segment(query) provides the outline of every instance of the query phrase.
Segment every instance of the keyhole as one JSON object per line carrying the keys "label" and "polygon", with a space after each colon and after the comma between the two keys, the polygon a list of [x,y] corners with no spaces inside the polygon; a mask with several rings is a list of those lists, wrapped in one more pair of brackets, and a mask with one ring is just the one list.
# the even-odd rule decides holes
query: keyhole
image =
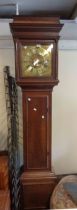
{"label": "keyhole", "polygon": [[28,98],[28,101],[31,101],[31,98]]}
{"label": "keyhole", "polygon": [[46,118],[44,117],[46,116],[42,115],[42,119]]}

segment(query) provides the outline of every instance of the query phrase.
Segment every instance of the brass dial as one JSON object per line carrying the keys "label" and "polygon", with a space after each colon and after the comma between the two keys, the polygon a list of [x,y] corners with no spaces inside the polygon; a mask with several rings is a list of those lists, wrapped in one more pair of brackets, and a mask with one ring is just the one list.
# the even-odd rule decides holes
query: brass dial
{"label": "brass dial", "polygon": [[21,59],[21,67],[22,77],[47,77],[51,76],[52,72],[52,56],[53,44],[49,45],[45,45],[38,44],[34,45],[30,46],[32,45],[21,45],[20,51]]}

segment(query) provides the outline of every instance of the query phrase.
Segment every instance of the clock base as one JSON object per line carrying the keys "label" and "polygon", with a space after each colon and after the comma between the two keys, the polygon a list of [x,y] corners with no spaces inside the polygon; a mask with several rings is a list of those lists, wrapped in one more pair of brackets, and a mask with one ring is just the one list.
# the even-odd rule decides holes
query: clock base
{"label": "clock base", "polygon": [[25,210],[44,209],[48,209],[49,207],[49,205],[50,197],[55,186],[57,182],[57,178],[54,174],[54,173],[47,171],[49,172],[45,172],[45,171],[43,172],[24,172],[21,177],[21,193],[22,207],[23,205],[22,209]]}

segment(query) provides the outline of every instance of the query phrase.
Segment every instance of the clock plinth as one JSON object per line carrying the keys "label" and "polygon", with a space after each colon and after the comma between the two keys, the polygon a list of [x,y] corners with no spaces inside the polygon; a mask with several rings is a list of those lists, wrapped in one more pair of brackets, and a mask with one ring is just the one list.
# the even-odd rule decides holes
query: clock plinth
{"label": "clock plinth", "polygon": [[15,46],[16,75],[16,79],[17,83],[22,89],[23,111],[23,142],[24,164],[24,172],[21,177],[22,199],[23,210],[40,209],[49,209],[49,202],[50,196],[56,183],[56,177],[53,172],[52,167],[52,163],[51,159],[52,155],[52,98],[52,90],[54,86],[58,84],[58,50],[57,48],[59,36],[59,32],[62,27],[59,21],[59,18],[43,17],[21,17],[17,16],[19,17],[15,17],[13,23],[10,24],[14,40]]}
{"label": "clock plinth", "polygon": [[49,203],[51,194],[57,182],[56,175],[55,177],[54,173],[49,172],[45,171],[43,172],[24,172],[21,177],[22,189],[23,205],[23,209],[34,209],[32,210],[37,209],[49,209]]}

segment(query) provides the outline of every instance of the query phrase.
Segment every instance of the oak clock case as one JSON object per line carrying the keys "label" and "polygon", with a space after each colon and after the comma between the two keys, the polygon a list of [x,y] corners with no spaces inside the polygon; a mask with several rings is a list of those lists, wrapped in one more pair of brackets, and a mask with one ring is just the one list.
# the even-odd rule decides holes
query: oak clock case
{"label": "oak clock case", "polygon": [[22,91],[23,120],[23,147],[24,167],[24,171],[21,177],[21,184],[22,210],[47,209],[49,208],[49,202],[51,194],[56,184],[57,178],[53,172],[52,161],[52,90],[54,86],[58,84],[58,64],[57,62],[58,58],[58,54],[57,47],[59,36],[59,32],[62,26],[59,21],[59,18],[43,17],[15,17],[14,21],[10,25],[15,45],[15,52],[16,74],[16,78],[17,84],[21,87]]}

